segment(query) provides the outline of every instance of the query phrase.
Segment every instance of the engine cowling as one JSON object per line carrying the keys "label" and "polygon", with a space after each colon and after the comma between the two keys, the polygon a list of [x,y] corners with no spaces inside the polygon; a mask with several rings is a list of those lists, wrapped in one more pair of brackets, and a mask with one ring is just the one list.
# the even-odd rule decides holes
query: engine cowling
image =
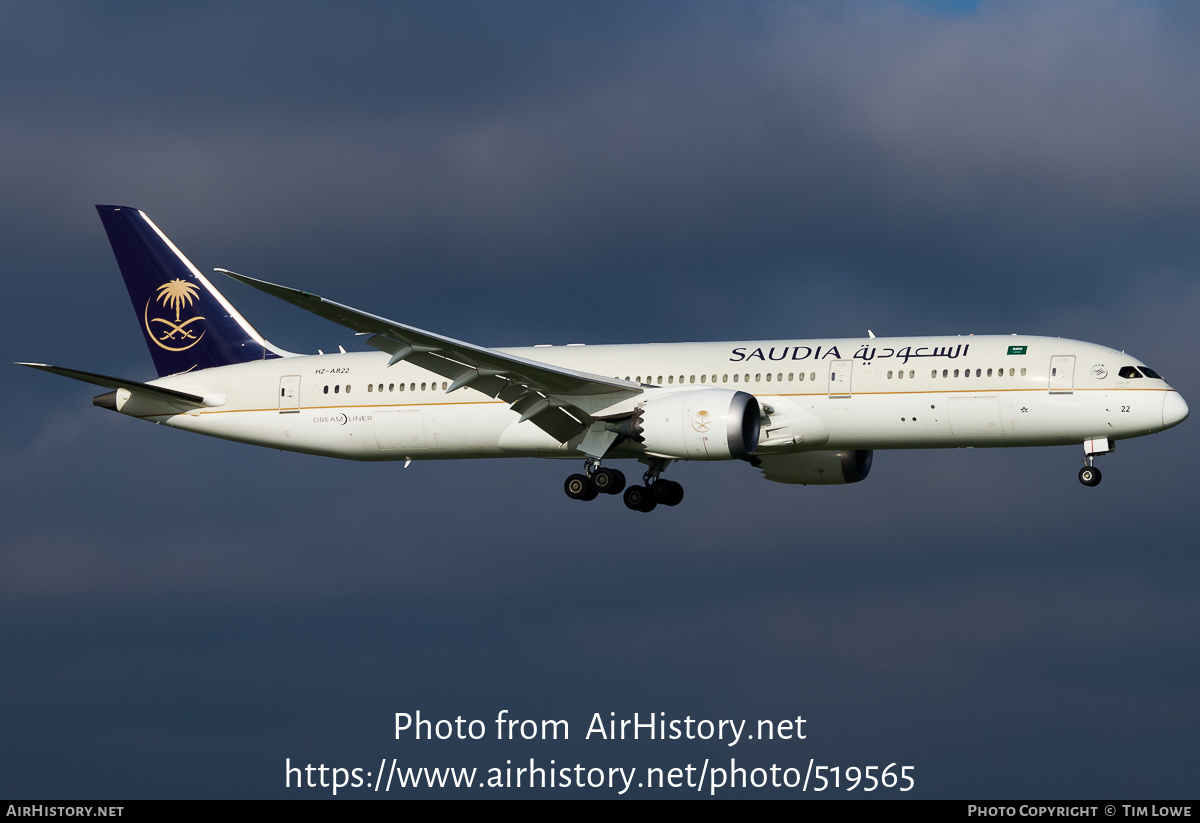
{"label": "engine cowling", "polygon": [[829,485],[855,483],[865,479],[869,473],[873,458],[873,450],[844,450],[840,451],[819,451],[772,455],[759,457],[760,467],[766,479],[781,483],[811,485]]}
{"label": "engine cowling", "polygon": [[760,411],[756,397],[745,392],[711,388],[685,391],[652,397],[641,405],[639,420],[641,436],[645,450],[650,453],[677,459],[706,460],[740,459],[753,453],[758,443],[760,428]]}

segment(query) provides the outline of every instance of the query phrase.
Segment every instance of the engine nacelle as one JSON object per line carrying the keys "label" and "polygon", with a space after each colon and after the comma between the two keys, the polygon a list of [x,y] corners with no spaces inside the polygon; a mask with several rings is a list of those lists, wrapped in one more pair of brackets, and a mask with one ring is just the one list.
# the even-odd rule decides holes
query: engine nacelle
{"label": "engine nacelle", "polygon": [[760,457],[760,468],[767,480],[782,483],[812,485],[827,485],[856,483],[866,478],[871,468],[873,457],[873,450],[844,450],[840,451],[818,451],[764,456]]}
{"label": "engine nacelle", "polygon": [[758,443],[760,428],[760,411],[756,397],[745,392],[711,388],[683,391],[650,398],[641,405],[639,420],[641,437],[646,451],[653,454],[679,459],[702,460],[719,460],[740,459],[753,453]]}

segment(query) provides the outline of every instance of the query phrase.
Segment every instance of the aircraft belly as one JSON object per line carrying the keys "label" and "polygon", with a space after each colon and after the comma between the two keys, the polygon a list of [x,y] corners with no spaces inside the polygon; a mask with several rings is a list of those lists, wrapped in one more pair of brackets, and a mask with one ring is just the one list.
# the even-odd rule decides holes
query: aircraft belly
{"label": "aircraft belly", "polygon": [[207,435],[276,449],[352,459],[379,459],[373,455],[377,450],[373,428],[373,413],[369,410],[309,409],[297,414],[281,414],[276,410],[211,413],[177,415],[165,421],[169,426]]}
{"label": "aircraft belly", "polygon": [[[813,402],[813,411],[830,430],[825,448],[870,448],[889,449],[1024,446],[1081,443],[1092,431],[1098,436],[1130,437],[1148,432],[1140,415],[1124,426],[1112,425],[1112,418],[1121,416],[1105,410],[1121,408],[1119,401],[1094,393],[1077,392],[1072,395],[1053,395],[1036,391],[935,394],[925,392],[878,394],[859,393],[848,397]],[[1140,398],[1150,417],[1155,411],[1154,404]]]}

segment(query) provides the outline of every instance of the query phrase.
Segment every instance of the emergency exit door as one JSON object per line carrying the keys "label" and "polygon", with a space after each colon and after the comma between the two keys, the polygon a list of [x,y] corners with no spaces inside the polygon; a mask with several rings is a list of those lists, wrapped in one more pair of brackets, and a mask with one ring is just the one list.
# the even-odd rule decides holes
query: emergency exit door
{"label": "emergency exit door", "polygon": [[299,413],[299,402],[300,376],[283,376],[280,383],[279,408],[280,413]]}
{"label": "emergency exit door", "polygon": [[1073,393],[1073,375],[1075,363],[1075,356],[1053,356],[1050,365],[1049,392],[1057,394],[1068,394]]}

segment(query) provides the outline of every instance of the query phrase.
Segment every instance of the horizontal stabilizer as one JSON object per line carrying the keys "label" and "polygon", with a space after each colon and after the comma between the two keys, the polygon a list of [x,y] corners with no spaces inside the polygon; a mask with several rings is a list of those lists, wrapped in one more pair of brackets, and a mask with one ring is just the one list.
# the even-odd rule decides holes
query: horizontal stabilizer
{"label": "horizontal stabilizer", "polygon": [[156,386],[140,382],[45,364],[19,362],[15,365],[21,365],[64,376],[94,385],[111,389],[124,389],[140,395],[178,402],[183,402],[200,406],[205,405],[204,397]]}

